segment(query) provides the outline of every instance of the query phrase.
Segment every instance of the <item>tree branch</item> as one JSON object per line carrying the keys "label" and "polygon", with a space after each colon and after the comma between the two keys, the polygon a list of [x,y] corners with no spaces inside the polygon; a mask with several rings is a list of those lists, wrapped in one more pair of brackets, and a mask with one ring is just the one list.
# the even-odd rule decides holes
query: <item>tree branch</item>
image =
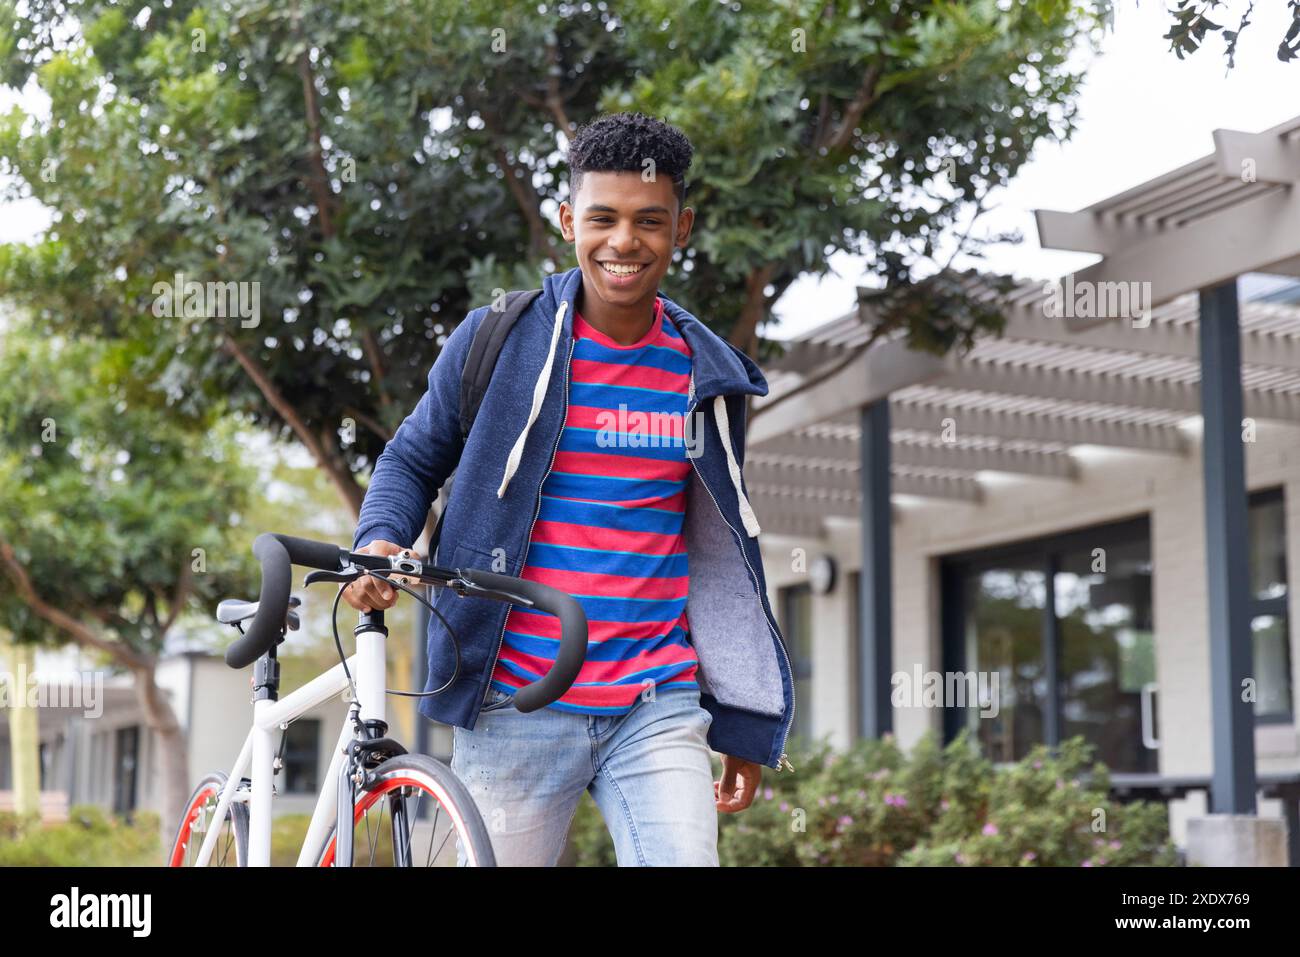
{"label": "tree branch", "polygon": [[883,70],[878,60],[869,67],[856,94],[846,107],[841,122],[823,145],[829,153],[841,148],[849,142],[857,125],[868,108],[874,104],[878,98],[876,94],[876,86]]}
{"label": "tree branch", "polygon": [[520,168],[510,160],[504,146],[498,144],[495,149],[495,157],[505,173],[506,184],[527,223],[529,231],[529,249],[536,258],[548,256],[554,260],[558,260],[549,226],[540,211],[540,197],[532,185],[527,168]]}
{"label": "tree branch", "polygon": [[750,422],[791,398],[801,394],[832,377],[850,364],[874,345],[881,335],[881,330],[874,331],[866,342],[856,347],[824,369],[809,377],[787,392],[754,409],[750,417]]}
{"label": "tree branch", "polygon": [[391,440],[393,433],[376,420],[353,407],[349,406],[343,409],[344,414],[367,428],[386,442]]}
{"label": "tree branch", "polygon": [[179,616],[185,605],[190,594],[192,583],[192,570],[191,563],[186,557],[181,564],[181,572],[170,604],[168,618],[160,624],[160,642],[164,638]]}
{"label": "tree branch", "polygon": [[70,637],[76,644],[99,651],[115,661],[130,669],[151,667],[151,661],[122,643],[104,640],[83,623],[45,601],[36,591],[25,568],[17,558],[13,548],[8,541],[0,538],[0,559],[19,596],[36,615]]}
{"label": "tree branch", "polygon": [[308,184],[318,211],[318,217],[322,234],[326,239],[333,238],[336,234],[333,216],[334,197],[330,188],[328,175],[323,162],[320,128],[320,112],[308,52],[305,48],[298,58],[297,67],[302,83],[310,144],[308,162],[310,172]]}
{"label": "tree branch", "polygon": [[752,269],[746,279],[745,297],[740,316],[729,337],[730,342],[753,357],[757,325],[766,314],[767,300],[765,290],[777,268],[777,263],[767,263]]}
{"label": "tree branch", "polygon": [[277,412],[325,471],[354,517],[358,517],[364,494],[351,472],[336,454],[332,454],[325,444],[310,428],[271,380],[269,376],[256,360],[244,350],[228,332],[222,332],[222,345],[224,350],[235,358],[271,406]]}

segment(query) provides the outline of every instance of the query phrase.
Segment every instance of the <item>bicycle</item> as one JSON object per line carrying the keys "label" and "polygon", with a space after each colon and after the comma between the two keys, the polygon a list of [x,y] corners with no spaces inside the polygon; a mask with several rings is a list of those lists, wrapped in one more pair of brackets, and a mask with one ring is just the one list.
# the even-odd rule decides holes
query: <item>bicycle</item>
{"label": "bicycle", "polygon": [[[496,866],[491,841],[480,813],[466,788],[445,763],[427,755],[412,754],[387,734],[386,694],[417,696],[441,692],[389,692],[386,686],[384,611],[359,613],[355,654],[345,658],[336,618],[343,587],[364,575],[376,576],[423,602],[446,625],[445,619],[409,583],[452,588],[459,596],[507,601],[557,616],[562,626],[556,663],[543,677],[517,690],[513,705],[525,714],[554,702],[573,684],[586,656],[587,616],[574,597],[538,583],[476,569],[444,569],[412,557],[370,555],[315,541],[265,532],[254,541],[253,551],[262,567],[258,602],[225,599],[218,605],[217,620],[242,632],[225,654],[227,664],[239,670],[253,664],[253,723],[231,772],[211,772],[201,780],[185,806],[168,859],[170,866],[270,866],[274,776],[280,770],[273,737],[310,709],[350,690],[351,700],[297,860],[297,866],[355,866],[361,838],[369,844],[371,866],[431,866],[443,863],[452,835],[465,849],[466,866]],[[341,584],[333,608],[333,629],[341,663],[280,699],[276,649],[289,631],[299,628],[298,598],[289,594],[294,564],[315,569],[305,577],[305,588],[322,581]],[[427,796],[433,803],[433,821],[421,828],[420,802]],[[449,627],[457,662],[449,687],[459,673],[459,645]],[[428,837],[428,852],[417,854],[416,837]],[[439,821],[445,808],[447,823],[439,844]],[[368,814],[378,806],[378,824],[372,829]]]}

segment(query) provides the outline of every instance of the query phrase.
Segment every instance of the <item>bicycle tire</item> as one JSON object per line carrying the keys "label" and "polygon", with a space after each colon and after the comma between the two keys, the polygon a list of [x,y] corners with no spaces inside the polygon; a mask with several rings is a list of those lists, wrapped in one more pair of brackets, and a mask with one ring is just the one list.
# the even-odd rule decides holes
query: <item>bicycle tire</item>
{"label": "bicycle tire", "polygon": [[[418,788],[424,795],[434,798],[447,814],[456,835],[466,846],[467,866],[496,866],[489,833],[477,806],[465,785],[445,763],[423,754],[402,754],[388,759],[374,770],[374,783],[357,797],[354,825],[361,823],[361,818],[383,798],[395,796],[403,787]],[[416,866],[414,861],[418,856],[410,846],[410,831],[414,828],[407,828],[407,863],[397,864],[400,855],[394,839],[391,864],[376,863],[376,845],[372,844],[369,865],[360,861],[365,847],[363,842],[354,838],[354,866]],[[331,826],[316,857],[318,866],[332,867],[336,826]],[[433,851],[439,813],[430,828],[430,854],[423,866],[433,866],[443,853]],[[390,819],[389,837],[393,836],[394,830]],[[382,806],[379,831],[382,830]],[[442,848],[447,844],[444,836]]]}
{"label": "bicycle tire", "polygon": [[[225,772],[217,771],[206,775],[198,784],[185,805],[167,861],[167,866],[175,867],[192,866],[185,858],[187,853],[195,843],[192,839],[197,832],[194,826],[209,803],[213,811],[229,777]],[[237,867],[246,867],[248,859],[249,813],[246,804],[232,801],[226,813],[225,821],[231,824],[231,841],[229,845],[215,849],[208,866],[228,866],[228,851],[233,847]],[[201,841],[191,849],[197,854]],[[206,822],[201,833],[206,833]],[[223,863],[212,863],[220,858]]]}

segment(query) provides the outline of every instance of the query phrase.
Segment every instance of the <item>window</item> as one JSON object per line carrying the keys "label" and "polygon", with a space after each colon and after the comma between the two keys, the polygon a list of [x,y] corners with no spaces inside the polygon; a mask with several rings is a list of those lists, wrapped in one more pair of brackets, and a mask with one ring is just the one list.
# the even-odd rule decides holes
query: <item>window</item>
{"label": "window", "polygon": [[812,593],[809,583],[779,589],[779,604],[781,609],[782,627],[793,676],[796,702],[794,720],[790,729],[790,736],[808,745],[812,729],[811,714],[812,696]]}
{"label": "window", "polygon": [[139,750],[139,726],[129,726],[115,729],[114,736],[113,811],[119,814],[130,814],[136,807],[136,787]]}
{"label": "window", "polygon": [[1285,511],[1282,489],[1276,488],[1254,493],[1249,497],[1248,518],[1249,540],[1249,612],[1253,646],[1254,673],[1256,681],[1255,719],[1261,723],[1290,723],[1293,719],[1293,699],[1287,594]]}
{"label": "window", "polygon": [[282,757],[286,793],[314,793],[319,790],[318,771],[320,724],[319,719],[300,719],[291,723],[285,732]]}
{"label": "window", "polygon": [[970,728],[989,759],[1007,763],[1024,758],[1036,744],[1054,744],[1079,734],[1094,747],[1094,756],[1116,772],[1157,771],[1158,730],[1155,725],[1155,653],[1151,605],[1152,573],[1148,519],[1142,518],[947,558],[942,562],[944,667],[947,672],[975,673],[976,686],[989,689],[989,700],[946,710],[945,735],[951,737],[964,725]]}

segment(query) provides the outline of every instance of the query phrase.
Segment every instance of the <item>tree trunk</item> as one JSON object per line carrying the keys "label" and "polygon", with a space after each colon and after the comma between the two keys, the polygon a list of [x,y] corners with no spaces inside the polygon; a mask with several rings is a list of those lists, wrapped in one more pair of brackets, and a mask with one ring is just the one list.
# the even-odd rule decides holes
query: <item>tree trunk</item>
{"label": "tree trunk", "polygon": [[135,688],[146,726],[153,732],[158,757],[160,826],[164,843],[172,839],[191,787],[187,756],[187,743],[185,730],[181,728],[171,704],[155,680],[153,667],[133,669]]}
{"label": "tree trunk", "polygon": [[11,778],[16,813],[40,813],[39,734],[37,709],[27,706],[28,681],[34,681],[35,665],[35,650],[33,645],[13,642],[6,633],[9,669],[9,731],[11,758]]}

